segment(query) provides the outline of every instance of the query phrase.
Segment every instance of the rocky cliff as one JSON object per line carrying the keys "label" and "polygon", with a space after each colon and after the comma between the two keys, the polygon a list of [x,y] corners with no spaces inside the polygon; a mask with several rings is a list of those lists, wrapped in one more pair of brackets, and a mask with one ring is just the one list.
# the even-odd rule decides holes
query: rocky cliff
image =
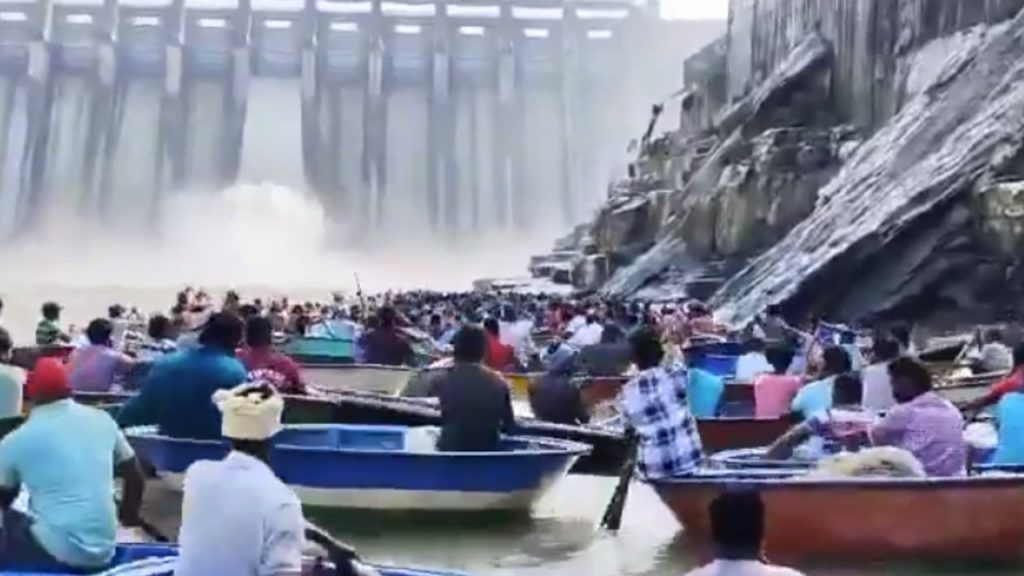
{"label": "rocky cliff", "polygon": [[1019,256],[1024,239],[1024,153],[1020,152],[1024,114],[1024,33],[1023,0],[733,0],[728,36],[715,49],[698,54],[697,78],[687,78],[692,92],[681,96],[682,128],[646,143],[631,178],[621,183],[594,220],[576,234],[578,284],[613,294],[709,296],[724,319],[740,325],[769,304],[780,303],[791,312],[853,321],[869,317],[929,320],[948,313],[983,318],[1012,314],[1024,302],[1016,287],[1024,277]]}

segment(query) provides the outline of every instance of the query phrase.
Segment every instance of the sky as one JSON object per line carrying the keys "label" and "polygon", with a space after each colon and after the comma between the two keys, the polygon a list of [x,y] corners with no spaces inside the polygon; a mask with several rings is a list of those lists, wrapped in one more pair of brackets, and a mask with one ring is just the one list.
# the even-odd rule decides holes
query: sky
{"label": "sky", "polygon": [[669,19],[726,19],[728,15],[728,0],[662,0],[662,16]]}

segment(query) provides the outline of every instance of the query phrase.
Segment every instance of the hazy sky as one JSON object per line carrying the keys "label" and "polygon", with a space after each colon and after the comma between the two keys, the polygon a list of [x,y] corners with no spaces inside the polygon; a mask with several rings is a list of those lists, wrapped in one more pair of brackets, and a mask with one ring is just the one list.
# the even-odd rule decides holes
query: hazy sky
{"label": "hazy sky", "polygon": [[726,19],[728,14],[728,0],[662,0],[662,17],[673,19]]}

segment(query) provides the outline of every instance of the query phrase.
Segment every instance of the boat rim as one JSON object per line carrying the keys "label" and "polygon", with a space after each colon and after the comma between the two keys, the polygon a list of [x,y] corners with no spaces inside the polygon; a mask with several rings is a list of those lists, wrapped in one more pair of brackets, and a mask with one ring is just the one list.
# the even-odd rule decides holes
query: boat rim
{"label": "boat rim", "polygon": [[869,490],[883,490],[896,488],[921,490],[936,489],[1014,486],[1024,484],[1024,473],[1018,470],[1011,472],[995,468],[986,474],[950,477],[904,478],[868,477],[807,477],[808,469],[767,469],[738,470],[732,469],[700,469],[695,475],[645,480],[655,488],[668,488],[678,486],[718,486],[730,489],[748,489],[768,490],[805,489],[826,490],[844,488],[853,488]]}
{"label": "boat rim", "polygon": [[308,362],[296,361],[300,368],[306,369],[310,368],[317,369],[332,369],[342,371],[349,371],[359,369],[406,373],[414,373],[418,370],[405,366],[396,366],[377,364],[343,363],[317,362]]}
{"label": "boat rim", "polygon": [[[277,444],[273,445],[273,450],[282,450],[339,454],[358,454],[423,456],[432,457],[440,456],[465,458],[470,457],[513,457],[518,458],[544,456],[580,456],[588,454],[592,451],[592,447],[584,443],[546,437],[518,435],[507,436],[503,435],[503,439],[538,444],[546,448],[509,451],[476,451],[454,452],[450,451],[412,452],[403,450],[365,449],[353,449]],[[157,433],[157,426],[138,426],[124,429],[125,435],[129,437],[166,440],[181,444],[210,445],[222,445],[222,440],[205,440],[181,438],[173,438]],[[339,428],[397,432],[417,428],[405,426],[317,424],[295,424],[284,427],[290,430],[321,430]]]}

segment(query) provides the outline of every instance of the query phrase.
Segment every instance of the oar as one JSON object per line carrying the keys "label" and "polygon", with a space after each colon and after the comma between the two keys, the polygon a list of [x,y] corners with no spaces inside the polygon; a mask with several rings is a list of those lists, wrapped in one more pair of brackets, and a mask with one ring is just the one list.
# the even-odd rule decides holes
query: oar
{"label": "oar", "polygon": [[335,576],[359,576],[363,573],[360,569],[361,560],[354,548],[336,539],[325,530],[307,520],[305,532],[306,538],[324,549],[335,570]]}
{"label": "oar", "polygon": [[615,490],[606,508],[601,521],[601,527],[611,531],[617,531],[621,525],[621,518],[623,513],[637,458],[637,447],[638,439],[635,430],[627,427],[624,439],[627,451],[627,457],[623,463]]}
{"label": "oar", "polygon": [[[151,539],[158,543],[167,543],[172,542],[172,539],[168,537],[159,529],[144,519],[140,513],[138,527]],[[121,506],[121,501],[119,497],[115,496],[115,507],[119,510]]]}

